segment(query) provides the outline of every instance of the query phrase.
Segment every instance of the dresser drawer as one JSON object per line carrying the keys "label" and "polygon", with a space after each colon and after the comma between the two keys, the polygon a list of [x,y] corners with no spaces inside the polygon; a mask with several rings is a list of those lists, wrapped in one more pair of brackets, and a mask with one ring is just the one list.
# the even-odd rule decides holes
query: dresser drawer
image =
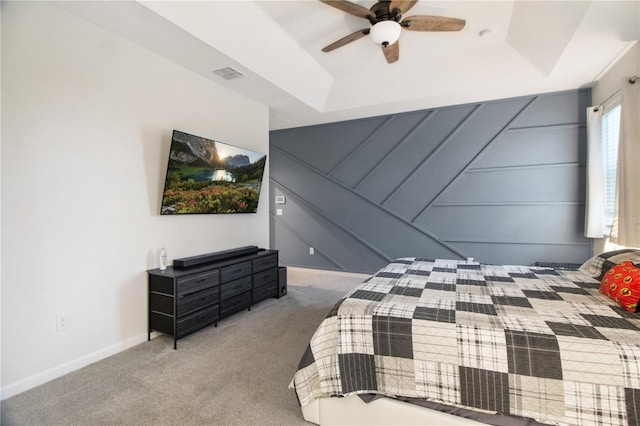
{"label": "dresser drawer", "polygon": [[149,331],[153,330],[167,334],[174,335],[174,317],[156,312],[150,312],[149,317]]}
{"label": "dresser drawer", "polygon": [[215,286],[206,289],[177,299],[177,308],[178,316],[180,317],[212,304],[218,303],[219,299],[219,286]]}
{"label": "dresser drawer", "polygon": [[246,292],[221,302],[220,317],[222,318],[244,309],[250,307],[251,303],[251,292]]}
{"label": "dresser drawer", "polygon": [[237,279],[251,274],[251,260],[243,262],[221,268],[221,279],[223,283],[229,282]]}
{"label": "dresser drawer", "polygon": [[178,320],[177,325],[177,331],[176,335],[178,338],[183,337],[205,326],[215,322],[219,319],[219,307],[217,304],[207,308],[197,311]]}
{"label": "dresser drawer", "polygon": [[272,282],[268,284],[259,288],[254,288],[253,293],[253,303],[256,303],[262,300],[276,296],[278,287],[277,282]]}
{"label": "dresser drawer", "polygon": [[153,312],[158,312],[163,313],[167,315],[173,315],[174,311],[174,299],[172,296],[164,295],[165,294],[150,293],[149,298],[149,309]]}
{"label": "dresser drawer", "polygon": [[212,270],[177,278],[177,294],[179,297],[205,289],[219,284],[219,278],[218,269]]}
{"label": "dresser drawer", "polygon": [[254,274],[254,287],[259,287],[272,281],[277,281],[278,277],[278,268],[273,268],[271,269]]}
{"label": "dresser drawer", "polygon": [[273,254],[269,255],[263,256],[253,260],[253,268],[254,272],[261,271],[270,268],[278,266],[277,254]]}
{"label": "dresser drawer", "polygon": [[227,283],[221,285],[221,299],[224,300],[228,299],[238,294],[248,291],[250,291],[252,286],[251,281],[251,275],[243,278]]}
{"label": "dresser drawer", "polygon": [[166,276],[150,275],[149,278],[149,292],[156,292],[165,294],[170,295],[174,295],[174,278]]}

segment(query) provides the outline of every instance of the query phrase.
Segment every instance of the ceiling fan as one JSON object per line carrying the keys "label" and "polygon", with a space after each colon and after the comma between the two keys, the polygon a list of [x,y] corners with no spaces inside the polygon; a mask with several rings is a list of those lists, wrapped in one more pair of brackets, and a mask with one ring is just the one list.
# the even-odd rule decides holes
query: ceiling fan
{"label": "ceiling fan", "polygon": [[377,44],[381,45],[383,53],[388,63],[395,63],[399,58],[399,44],[398,40],[402,29],[413,31],[461,31],[465,25],[465,20],[461,19],[438,16],[416,15],[402,19],[402,15],[416,4],[419,0],[403,0],[379,1],[369,9],[345,0],[319,0],[322,2],[355,16],[369,20],[371,27],[359,30],[340,39],[323,48],[322,52],[329,52],[366,36],[370,35],[372,40]]}

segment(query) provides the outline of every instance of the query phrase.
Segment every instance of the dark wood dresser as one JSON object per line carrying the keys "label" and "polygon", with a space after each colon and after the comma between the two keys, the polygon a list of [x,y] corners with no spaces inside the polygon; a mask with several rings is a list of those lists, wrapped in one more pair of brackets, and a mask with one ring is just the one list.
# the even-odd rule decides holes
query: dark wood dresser
{"label": "dark wood dresser", "polygon": [[244,309],[250,309],[251,305],[268,298],[279,298],[282,293],[279,289],[278,251],[249,246],[225,251],[175,260],[173,265],[164,270],[156,269],[148,270],[148,340],[153,330],[173,336],[175,350],[178,339],[212,324],[216,325],[219,320]]}

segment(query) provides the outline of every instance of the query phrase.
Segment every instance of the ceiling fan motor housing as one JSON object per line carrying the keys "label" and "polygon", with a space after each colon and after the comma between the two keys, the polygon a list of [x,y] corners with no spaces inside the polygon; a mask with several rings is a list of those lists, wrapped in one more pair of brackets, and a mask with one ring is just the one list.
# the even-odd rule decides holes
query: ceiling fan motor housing
{"label": "ceiling fan motor housing", "polygon": [[375,25],[377,22],[384,21],[393,20],[391,21],[399,22],[401,18],[400,10],[396,9],[393,11],[389,10],[390,5],[392,1],[379,1],[370,8],[371,12],[375,13],[375,18],[369,18],[371,25]]}

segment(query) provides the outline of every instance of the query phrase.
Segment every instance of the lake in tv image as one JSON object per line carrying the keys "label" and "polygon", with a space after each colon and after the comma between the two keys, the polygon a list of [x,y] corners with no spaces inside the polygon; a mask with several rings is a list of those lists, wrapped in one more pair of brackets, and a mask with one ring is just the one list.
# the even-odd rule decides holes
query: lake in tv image
{"label": "lake in tv image", "polygon": [[161,215],[187,214],[256,213],[266,160],[266,155],[235,146],[174,130],[171,145],[161,209]]}

